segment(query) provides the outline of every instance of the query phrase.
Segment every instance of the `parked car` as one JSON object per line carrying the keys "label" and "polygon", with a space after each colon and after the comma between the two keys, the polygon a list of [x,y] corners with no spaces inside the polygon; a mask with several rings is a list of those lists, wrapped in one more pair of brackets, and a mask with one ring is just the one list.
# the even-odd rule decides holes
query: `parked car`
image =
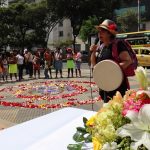
{"label": "parked car", "polygon": [[133,48],[134,52],[135,51],[138,61],[138,65],[141,66],[147,67],[150,68],[150,48],[146,47],[139,47],[137,48]]}

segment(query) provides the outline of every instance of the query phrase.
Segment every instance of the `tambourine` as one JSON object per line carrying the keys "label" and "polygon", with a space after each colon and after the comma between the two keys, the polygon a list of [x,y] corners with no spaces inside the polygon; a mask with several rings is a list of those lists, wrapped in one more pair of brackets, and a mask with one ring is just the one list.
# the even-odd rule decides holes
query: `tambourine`
{"label": "tambourine", "polygon": [[123,80],[123,74],[122,70],[119,65],[115,62],[111,60],[104,60],[100,62],[94,66],[93,75],[94,80],[97,86],[101,89],[105,91],[112,91],[117,89],[121,84]]}

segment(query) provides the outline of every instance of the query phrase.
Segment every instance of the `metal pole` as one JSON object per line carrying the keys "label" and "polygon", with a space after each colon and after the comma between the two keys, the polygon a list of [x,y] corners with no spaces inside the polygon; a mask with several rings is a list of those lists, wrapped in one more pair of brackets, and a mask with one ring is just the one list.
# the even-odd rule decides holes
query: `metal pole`
{"label": "metal pole", "polygon": [[140,0],[138,0],[138,31],[140,31]]}

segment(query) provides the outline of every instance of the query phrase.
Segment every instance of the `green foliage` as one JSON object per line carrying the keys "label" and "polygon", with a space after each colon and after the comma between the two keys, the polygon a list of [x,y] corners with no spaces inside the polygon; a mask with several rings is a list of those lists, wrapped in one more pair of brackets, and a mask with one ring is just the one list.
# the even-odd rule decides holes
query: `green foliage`
{"label": "green foliage", "polygon": [[69,144],[67,147],[68,150],[81,150],[83,144],[82,143],[80,144]]}
{"label": "green foliage", "polygon": [[137,31],[138,23],[137,17],[137,13],[136,12],[132,10],[129,10],[122,15],[117,17],[117,22],[120,26],[120,31],[123,32],[130,32]]}
{"label": "green foliage", "polygon": [[[39,45],[46,48],[47,44],[46,38],[47,36],[47,29],[49,28],[49,24],[50,20],[47,14],[48,14],[48,10],[45,2],[30,4],[26,3],[22,1],[18,1],[20,2],[14,3],[7,8],[0,8],[0,19],[1,17],[0,24],[0,30],[2,34],[0,35],[0,39],[1,43],[0,47],[4,47],[4,46],[9,44],[12,48],[19,48],[23,49],[24,47],[28,47],[30,44],[30,47],[37,46]],[[54,20],[50,21],[53,22],[53,21]]]}
{"label": "green foliage", "polygon": [[130,137],[126,137],[122,138],[121,137],[117,137],[115,142],[118,144],[118,150],[130,150],[130,145],[132,141]]}
{"label": "green foliage", "polygon": [[92,142],[92,135],[87,132],[87,128],[86,123],[88,121],[87,118],[83,117],[83,119],[84,127],[78,127],[76,128],[77,130],[75,134],[73,136],[74,141],[78,144],[69,144],[67,147],[68,150],[81,150],[83,145],[85,144],[83,143],[87,143]]}
{"label": "green foliage", "polygon": [[[89,35],[94,32],[95,33],[94,29],[94,25],[107,18],[113,19],[114,13],[114,9],[119,8],[121,1],[119,0],[107,0],[109,1],[101,0],[63,0],[46,0],[39,3],[27,3],[31,0],[18,0],[7,8],[0,8],[0,30],[2,34],[0,37],[1,44],[0,47],[10,44],[13,47],[19,47],[23,48],[27,44],[33,45],[37,45],[37,43],[40,45],[45,46],[47,45],[48,39],[50,33],[57,23],[61,21],[65,18],[69,18],[71,20],[71,24],[73,29],[74,41],[74,45],[76,41],[76,36],[80,33],[81,38],[85,41]],[[93,16],[90,18],[89,20],[89,16]],[[0,0],[1,2],[5,0]],[[82,24],[83,26],[81,30]],[[31,43],[32,40],[32,44]]]}
{"label": "green foliage", "polygon": [[[129,136],[122,138],[118,136],[119,137],[117,137],[115,142],[118,144],[118,148],[116,149],[121,150],[131,150],[130,146],[132,142],[135,142],[131,140],[131,137],[127,137]],[[148,150],[143,144],[139,146],[137,150]]]}
{"label": "green foliage", "polygon": [[99,21],[94,15],[93,17],[89,17],[89,19],[84,21],[80,30],[80,34],[79,32],[80,37],[84,42],[87,41],[88,37],[93,34],[96,34],[97,30],[96,32],[95,26],[99,23]]}

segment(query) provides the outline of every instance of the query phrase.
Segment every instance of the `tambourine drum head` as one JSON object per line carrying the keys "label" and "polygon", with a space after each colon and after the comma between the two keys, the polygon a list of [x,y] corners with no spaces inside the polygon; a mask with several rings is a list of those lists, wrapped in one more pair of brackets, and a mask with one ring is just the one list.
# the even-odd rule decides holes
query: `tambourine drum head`
{"label": "tambourine drum head", "polygon": [[95,65],[93,72],[93,77],[95,82],[99,88],[105,91],[111,91],[115,90],[121,85],[123,78],[123,74],[121,69],[119,65],[113,61],[111,60],[105,60],[103,61],[102,61]]}

